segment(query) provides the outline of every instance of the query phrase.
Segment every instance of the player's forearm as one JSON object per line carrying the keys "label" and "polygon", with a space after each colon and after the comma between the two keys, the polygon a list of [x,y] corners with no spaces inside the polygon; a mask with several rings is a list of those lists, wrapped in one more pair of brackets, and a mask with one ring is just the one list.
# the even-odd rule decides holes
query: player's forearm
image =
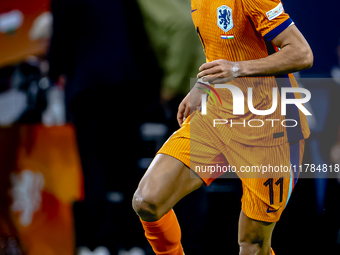
{"label": "player's forearm", "polygon": [[294,24],[286,29],[275,38],[271,42],[282,50],[262,59],[240,62],[240,70],[241,76],[265,76],[280,75],[299,71],[310,68],[313,63],[313,54],[311,49],[308,43],[301,33]]}
{"label": "player's forearm", "polygon": [[255,60],[243,61],[239,62],[239,76],[272,76],[286,74],[303,70],[308,69],[313,65],[313,56],[312,52],[309,47],[299,48],[295,46],[287,45],[279,51],[265,58]]}

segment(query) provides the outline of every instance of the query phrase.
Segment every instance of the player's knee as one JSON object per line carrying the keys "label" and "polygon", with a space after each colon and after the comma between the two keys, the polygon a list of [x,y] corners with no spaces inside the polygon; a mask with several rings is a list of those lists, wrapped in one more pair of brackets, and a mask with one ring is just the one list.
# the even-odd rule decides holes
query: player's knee
{"label": "player's knee", "polygon": [[259,243],[241,242],[239,242],[239,244],[240,250],[239,255],[258,255],[261,249],[261,247]]}
{"label": "player's knee", "polygon": [[159,219],[160,217],[159,213],[160,209],[160,206],[154,194],[152,194],[149,192],[141,192],[137,190],[133,197],[132,204],[134,210],[141,218],[142,219],[148,221],[154,221]]}
{"label": "player's knee", "polygon": [[246,240],[242,241],[239,241],[240,251],[239,255],[269,255],[270,253],[270,248],[271,244],[269,241],[263,240]]}

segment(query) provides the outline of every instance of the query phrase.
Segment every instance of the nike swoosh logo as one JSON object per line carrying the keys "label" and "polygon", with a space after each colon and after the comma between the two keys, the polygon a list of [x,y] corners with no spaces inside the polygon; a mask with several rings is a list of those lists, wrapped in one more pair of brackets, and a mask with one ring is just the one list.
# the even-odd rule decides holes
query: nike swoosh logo
{"label": "nike swoosh logo", "polygon": [[198,10],[196,9],[192,10],[191,9],[191,13],[192,13]]}
{"label": "nike swoosh logo", "polygon": [[277,212],[281,207],[281,206],[276,210],[270,210],[268,206],[267,210],[267,213]]}

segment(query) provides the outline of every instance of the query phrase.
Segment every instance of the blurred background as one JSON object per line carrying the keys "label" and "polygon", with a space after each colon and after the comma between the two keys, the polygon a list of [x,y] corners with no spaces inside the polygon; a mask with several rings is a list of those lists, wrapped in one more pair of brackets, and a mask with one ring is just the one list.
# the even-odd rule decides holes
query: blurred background
{"label": "blurred background", "polygon": [[[158,149],[177,128],[176,114],[178,105],[189,90],[190,78],[195,77],[199,66],[206,60],[191,20],[189,0],[30,0],[0,0],[0,255],[7,255],[148,255],[153,253],[144,236],[142,227],[131,206],[131,198],[140,180]],[[340,19],[338,13],[340,3],[335,1],[321,8],[316,0],[284,1],[285,9],[311,45],[315,59],[313,68],[297,74],[300,84],[311,91],[312,99],[307,106],[314,115],[308,119],[312,133],[306,144],[304,163],[329,164],[340,163],[340,99]],[[287,207],[274,231],[272,246],[277,254],[340,254],[340,178],[331,178],[316,172],[314,178],[301,178]],[[195,191],[177,204],[175,209],[183,232],[183,245],[187,255],[226,254],[238,254],[237,234],[242,188],[239,179],[220,179],[210,186]]]}

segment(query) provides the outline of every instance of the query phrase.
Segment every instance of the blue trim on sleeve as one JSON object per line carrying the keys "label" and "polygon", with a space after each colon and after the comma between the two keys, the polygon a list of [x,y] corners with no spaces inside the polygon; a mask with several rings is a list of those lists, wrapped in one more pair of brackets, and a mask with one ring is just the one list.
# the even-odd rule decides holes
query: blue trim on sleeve
{"label": "blue trim on sleeve", "polygon": [[282,32],[293,23],[292,19],[290,18],[287,19],[287,20],[277,27],[270,31],[265,35],[262,37],[268,41],[270,41],[272,40]]}

